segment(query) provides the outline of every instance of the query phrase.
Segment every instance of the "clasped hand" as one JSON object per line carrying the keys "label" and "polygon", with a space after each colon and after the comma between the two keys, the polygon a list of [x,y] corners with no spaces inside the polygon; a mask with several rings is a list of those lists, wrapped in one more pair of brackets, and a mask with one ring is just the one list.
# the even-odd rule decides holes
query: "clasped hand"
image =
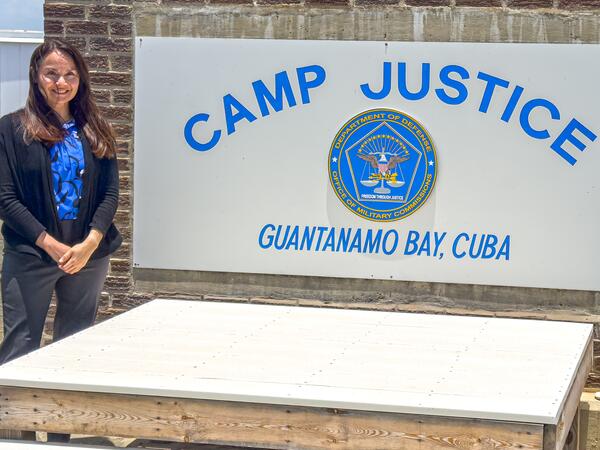
{"label": "clasped hand", "polygon": [[57,263],[60,269],[69,274],[74,274],[78,272],[85,266],[96,249],[100,241],[101,234],[95,230],[92,230],[86,239],[82,242],[71,247],[57,240],[45,232],[40,235],[36,241],[37,245],[47,252],[50,257]]}
{"label": "clasped hand", "polygon": [[58,267],[68,274],[74,274],[80,271],[87,263],[95,249],[83,242],[72,246],[70,249],[67,245],[68,250],[57,260]]}

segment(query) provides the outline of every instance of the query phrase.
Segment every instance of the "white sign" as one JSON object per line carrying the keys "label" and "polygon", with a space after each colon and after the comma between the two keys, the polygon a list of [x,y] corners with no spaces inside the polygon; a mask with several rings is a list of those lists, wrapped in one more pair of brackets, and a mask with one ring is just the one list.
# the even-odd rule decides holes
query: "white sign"
{"label": "white sign", "polygon": [[600,251],[600,195],[598,177],[600,166],[600,86],[600,47],[592,45],[429,43],[151,38],[136,40],[136,87],[134,207],[134,265],[149,268],[367,278],[595,290],[600,290],[598,255]]}

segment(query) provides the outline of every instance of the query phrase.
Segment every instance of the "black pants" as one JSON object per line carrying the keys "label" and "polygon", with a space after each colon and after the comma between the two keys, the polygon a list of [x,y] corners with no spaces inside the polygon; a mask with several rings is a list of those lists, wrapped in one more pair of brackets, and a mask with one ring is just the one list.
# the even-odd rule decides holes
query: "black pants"
{"label": "black pants", "polygon": [[[67,337],[92,325],[95,321],[100,294],[108,271],[109,256],[89,261],[81,271],[73,275],[66,274],[53,262],[47,262],[34,255],[7,250],[4,255],[1,284],[3,307],[4,339],[0,347],[0,365],[35,350],[40,347],[43,329],[53,292],[56,292],[57,304],[53,337],[54,341]],[[68,441],[69,435],[49,434],[49,441],[62,442]]]}

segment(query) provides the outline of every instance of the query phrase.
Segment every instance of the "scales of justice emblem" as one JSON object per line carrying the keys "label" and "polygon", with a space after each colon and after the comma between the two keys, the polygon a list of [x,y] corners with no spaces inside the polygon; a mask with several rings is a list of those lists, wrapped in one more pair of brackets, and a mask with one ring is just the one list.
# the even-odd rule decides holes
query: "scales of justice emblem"
{"label": "scales of justice emblem", "polygon": [[363,186],[370,187],[381,184],[373,190],[377,194],[390,194],[392,190],[385,185],[394,188],[403,187],[406,181],[401,167],[401,163],[408,160],[410,157],[405,145],[398,139],[390,135],[378,134],[364,141],[357,153],[358,157],[366,161],[366,163],[361,175],[360,182]]}
{"label": "scales of justice emblem", "polygon": [[420,123],[406,114],[392,109],[380,108],[362,112],[351,119],[339,130],[331,146],[329,154],[329,176],[333,190],[346,207],[356,214],[369,220],[380,221],[391,221],[401,219],[413,213],[424,204],[432,190],[436,179],[437,160],[434,145],[428,133]]}

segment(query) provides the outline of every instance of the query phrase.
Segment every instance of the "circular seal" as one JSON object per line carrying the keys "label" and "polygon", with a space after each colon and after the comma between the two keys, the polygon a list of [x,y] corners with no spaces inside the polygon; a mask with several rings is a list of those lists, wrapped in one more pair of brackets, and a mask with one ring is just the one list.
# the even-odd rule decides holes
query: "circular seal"
{"label": "circular seal", "polygon": [[366,219],[379,222],[400,220],[415,212],[424,204],[433,189],[436,178],[437,161],[434,145],[428,133],[420,123],[407,114],[391,109],[379,108],[362,112],[349,120],[337,133],[330,148],[328,163],[330,181],[334,191],[341,202],[354,213]]}

